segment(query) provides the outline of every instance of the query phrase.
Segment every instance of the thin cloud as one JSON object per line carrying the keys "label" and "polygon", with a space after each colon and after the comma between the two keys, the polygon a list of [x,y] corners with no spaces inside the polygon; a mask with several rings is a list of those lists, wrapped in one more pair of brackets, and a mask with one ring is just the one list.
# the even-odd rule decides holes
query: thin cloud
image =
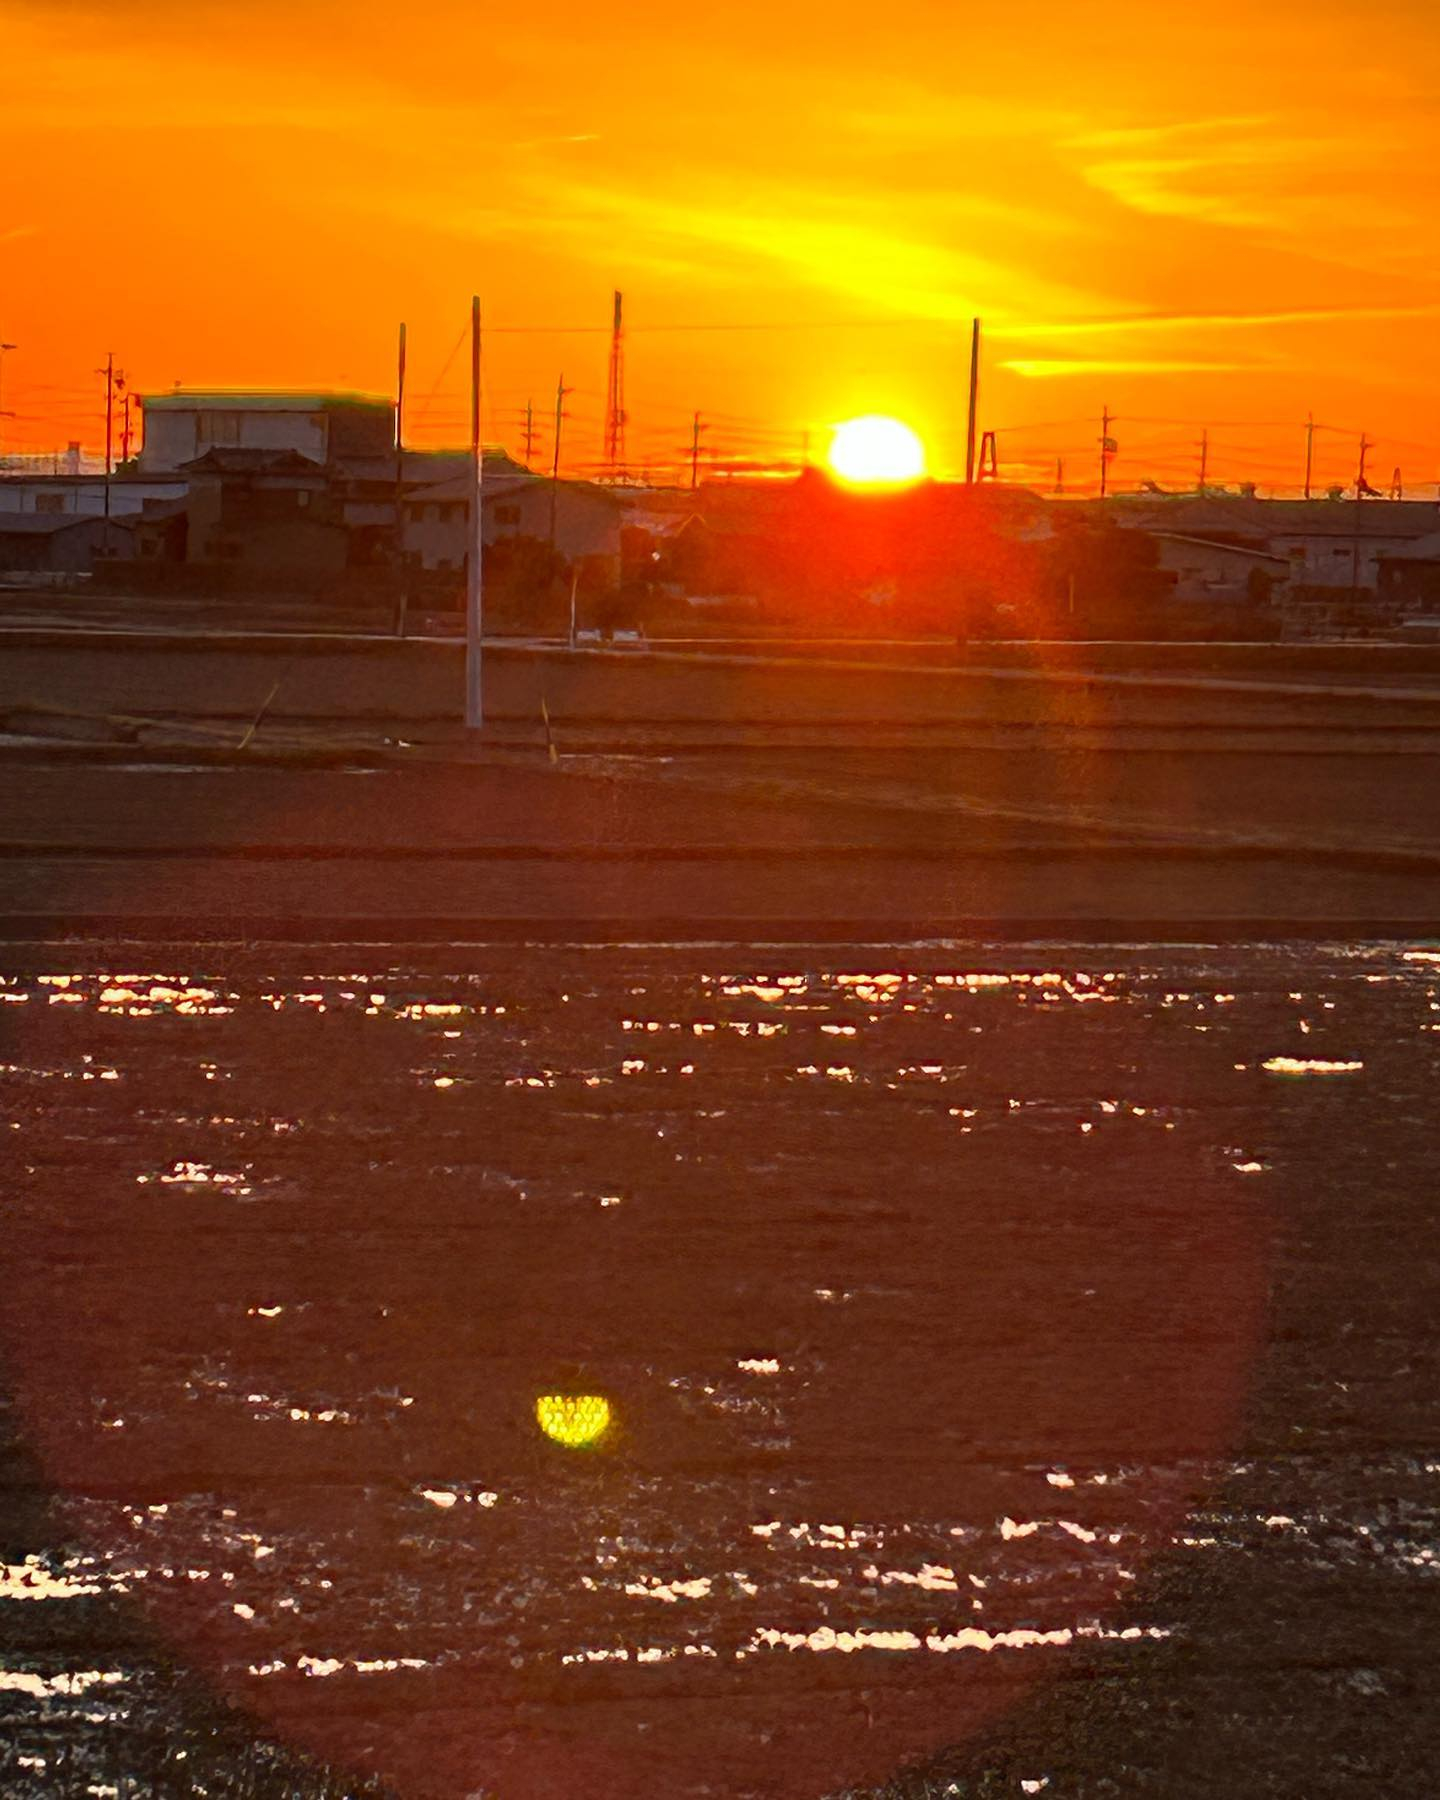
{"label": "thin cloud", "polygon": [[657,241],[695,260],[697,268],[722,267],[738,258],[754,266],[782,271],[812,287],[882,308],[900,318],[961,323],[975,315],[980,299],[1026,292],[1032,303],[1045,304],[1044,295],[1072,306],[1094,304],[1090,296],[992,259],[930,239],[920,228],[907,232],[879,212],[894,213],[844,196],[800,190],[779,190],[767,196],[748,195],[745,204],[706,203],[692,195],[671,199],[651,191],[575,186],[558,191],[547,188],[548,209],[536,225],[552,236],[561,231],[581,239],[608,242],[619,225],[639,241]]}
{"label": "thin cloud", "polygon": [[1136,125],[1080,133],[1063,140],[1063,147],[1081,149],[1137,149],[1200,137],[1204,138],[1227,132],[1254,132],[1266,130],[1277,122],[1273,114],[1235,114],[1154,124]]}
{"label": "thin cloud", "polygon": [[1316,133],[1295,119],[1265,114],[1236,114],[1157,125],[1140,125],[1084,134],[1071,140],[1068,147],[1085,153],[1085,182],[1133,212],[1236,228],[1295,234],[1325,223],[1327,207],[1354,183],[1356,168],[1377,151],[1373,130],[1360,140],[1328,127]]}
{"label": "thin cloud", "polygon": [[1250,371],[1266,366],[1252,362],[1224,361],[1122,359],[1065,359],[1038,358],[1005,360],[998,367],[1028,379],[1041,379],[1086,376],[1105,373],[1146,374],[1167,374],[1228,373]]}
{"label": "thin cloud", "polygon": [[1120,315],[1107,318],[1025,323],[999,323],[989,329],[991,338],[1012,340],[1217,329],[1258,329],[1276,326],[1415,319],[1440,317],[1440,302],[1418,304],[1289,309],[1266,311]]}

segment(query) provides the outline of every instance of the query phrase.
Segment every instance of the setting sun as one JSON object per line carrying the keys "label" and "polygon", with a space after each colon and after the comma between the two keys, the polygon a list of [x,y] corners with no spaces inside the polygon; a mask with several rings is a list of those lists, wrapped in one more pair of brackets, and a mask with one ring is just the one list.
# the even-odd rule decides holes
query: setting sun
{"label": "setting sun", "polygon": [[843,481],[856,484],[903,483],[920,479],[926,472],[926,452],[920,439],[911,428],[895,418],[869,414],[843,422],[835,428],[828,456],[830,468]]}

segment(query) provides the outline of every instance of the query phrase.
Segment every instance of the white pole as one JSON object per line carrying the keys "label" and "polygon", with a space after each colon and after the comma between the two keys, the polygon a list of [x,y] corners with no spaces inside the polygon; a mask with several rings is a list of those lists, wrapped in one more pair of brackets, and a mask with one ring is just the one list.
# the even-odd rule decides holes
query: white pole
{"label": "white pole", "polygon": [[471,331],[471,395],[472,530],[467,563],[466,642],[466,705],[465,722],[467,729],[478,730],[483,726],[482,669],[482,574],[483,540],[482,504],[483,462],[480,419],[481,321],[479,296],[472,297]]}

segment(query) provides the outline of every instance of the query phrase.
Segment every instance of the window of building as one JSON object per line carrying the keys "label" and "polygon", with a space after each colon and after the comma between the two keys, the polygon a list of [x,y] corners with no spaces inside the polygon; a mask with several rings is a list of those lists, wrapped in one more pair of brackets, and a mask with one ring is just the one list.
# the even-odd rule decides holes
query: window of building
{"label": "window of building", "polygon": [[63,514],[65,510],[65,495],[57,493],[40,493],[35,496],[34,508],[37,513],[48,514]]}
{"label": "window of building", "polygon": [[521,508],[515,504],[497,505],[494,510],[494,515],[497,525],[504,526],[514,526],[520,524],[521,514]]}

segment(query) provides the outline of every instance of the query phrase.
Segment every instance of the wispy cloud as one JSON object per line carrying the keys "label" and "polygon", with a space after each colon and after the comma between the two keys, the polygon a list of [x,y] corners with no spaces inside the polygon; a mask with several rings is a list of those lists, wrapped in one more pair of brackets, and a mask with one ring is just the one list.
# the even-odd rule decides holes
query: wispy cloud
{"label": "wispy cloud", "polygon": [[1065,149],[1136,150],[1198,139],[1210,139],[1219,134],[1243,133],[1249,135],[1272,126],[1276,123],[1273,115],[1251,113],[1224,115],[1079,132],[1063,141]]}
{"label": "wispy cloud", "polygon": [[532,149],[563,145],[592,143],[600,141],[600,133],[585,132],[545,136],[516,140],[513,147],[519,149]]}
{"label": "wispy cloud", "polygon": [[1066,146],[1081,153],[1085,181],[1126,208],[1142,213],[1234,228],[1268,231],[1299,230],[1333,199],[1337,182],[1354,182],[1356,168],[1375,150],[1373,129],[1360,141],[1328,128],[1317,132],[1295,119],[1257,112],[1130,126],[1080,134]]}
{"label": "wispy cloud", "polygon": [[1018,340],[1153,333],[1259,329],[1281,326],[1327,325],[1331,323],[1440,318],[1440,302],[1430,303],[1307,308],[1246,312],[1158,313],[1039,322],[1000,321],[988,332],[991,337],[1004,340]]}
{"label": "wispy cloud", "polygon": [[800,188],[703,199],[691,193],[669,197],[657,189],[571,185],[557,189],[552,182],[542,223],[546,232],[609,240],[619,227],[631,241],[650,242],[693,259],[696,267],[719,274],[741,262],[755,272],[781,273],[808,286],[906,318],[961,323],[986,305],[1001,311],[1021,296],[1031,305],[1080,310],[1095,306],[1095,297],[955,244],[926,232],[924,220],[897,220],[897,207],[866,195]]}
{"label": "wispy cloud", "polygon": [[1065,378],[1110,373],[1139,374],[1203,374],[1240,372],[1266,366],[1251,362],[1227,361],[1124,359],[1078,359],[1037,358],[1004,360],[998,367],[1029,379]]}

